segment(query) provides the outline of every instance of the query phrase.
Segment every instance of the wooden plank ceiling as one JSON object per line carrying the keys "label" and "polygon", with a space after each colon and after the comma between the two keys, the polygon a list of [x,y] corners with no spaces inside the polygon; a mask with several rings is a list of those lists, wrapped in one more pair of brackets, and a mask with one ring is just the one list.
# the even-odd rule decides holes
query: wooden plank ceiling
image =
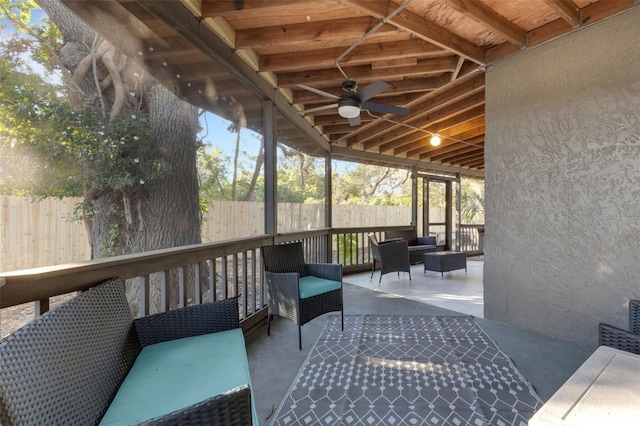
{"label": "wooden plank ceiling", "polygon": [[[278,90],[299,114],[339,153],[371,159],[379,155],[441,166],[438,170],[448,170],[477,175],[484,172],[485,113],[484,72],[492,63],[638,5],[634,0],[397,0],[182,0],[178,6],[187,8],[200,27],[223,40],[230,49],[272,87]],[[201,50],[201,44],[174,22],[167,23],[167,16],[175,15],[175,2],[153,2],[146,0],[116,0],[121,7],[136,18],[137,37],[156,49],[144,50],[144,61],[153,69],[165,68],[161,79],[194,104],[234,119],[230,108],[226,110],[206,96],[208,81],[217,80],[217,88],[244,105],[243,116],[250,126],[261,126],[262,116],[259,110],[251,112],[248,99],[240,100],[243,89],[232,79],[220,84],[228,71],[212,63],[211,55]],[[317,91],[339,97],[345,93],[340,86],[346,77],[357,82],[358,90],[381,79],[390,85],[370,101],[408,109],[406,116],[360,111],[360,124],[353,126],[333,108],[317,108],[338,102]],[[75,11],[91,21],[86,2],[64,1]],[[442,143],[436,148],[429,143],[431,134],[441,135]]]}

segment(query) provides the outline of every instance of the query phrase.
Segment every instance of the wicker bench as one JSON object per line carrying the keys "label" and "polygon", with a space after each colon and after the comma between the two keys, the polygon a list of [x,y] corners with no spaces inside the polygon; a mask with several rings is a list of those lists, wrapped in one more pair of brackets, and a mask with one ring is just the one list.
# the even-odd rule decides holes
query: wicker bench
{"label": "wicker bench", "polygon": [[243,334],[239,327],[238,304],[234,299],[188,307],[133,320],[121,280],[115,279],[94,287],[25,326],[0,342],[0,423],[4,425],[17,424],[87,425],[92,424],[208,424],[245,425],[257,424],[251,393],[248,364]]}
{"label": "wicker bench", "polygon": [[407,241],[410,260],[411,264],[419,263],[423,261],[423,254],[428,252],[441,251],[445,250],[443,245],[437,245],[436,236],[428,236],[418,237],[415,229],[411,230],[405,230],[401,231],[395,230],[385,232],[385,237],[387,241],[392,240],[403,239]]}

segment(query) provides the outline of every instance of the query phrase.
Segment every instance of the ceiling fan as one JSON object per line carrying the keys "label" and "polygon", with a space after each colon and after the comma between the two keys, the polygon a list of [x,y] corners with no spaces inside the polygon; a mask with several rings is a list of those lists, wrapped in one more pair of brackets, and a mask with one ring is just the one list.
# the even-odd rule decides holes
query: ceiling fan
{"label": "ceiling fan", "polygon": [[297,86],[322,96],[337,100],[337,103],[330,104],[308,109],[301,111],[304,114],[335,108],[338,108],[338,113],[342,118],[347,118],[352,127],[360,124],[360,111],[364,110],[386,114],[405,115],[409,112],[404,108],[380,103],[370,102],[368,101],[391,86],[383,80],[379,80],[366,86],[360,90],[357,90],[357,82],[347,79],[342,82],[342,88],[345,93],[339,96],[302,84]]}

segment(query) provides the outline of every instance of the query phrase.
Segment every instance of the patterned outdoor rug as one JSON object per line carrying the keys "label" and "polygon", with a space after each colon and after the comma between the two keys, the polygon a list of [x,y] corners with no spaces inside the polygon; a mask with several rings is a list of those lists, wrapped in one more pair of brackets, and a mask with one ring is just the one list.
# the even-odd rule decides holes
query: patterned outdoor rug
{"label": "patterned outdoor rug", "polygon": [[297,375],[291,387],[274,415],[271,425],[390,425],[394,426],[403,425],[526,425],[528,420],[543,403],[509,359],[471,317],[459,316],[345,316],[345,331],[340,332],[340,316],[330,316],[324,330]]}

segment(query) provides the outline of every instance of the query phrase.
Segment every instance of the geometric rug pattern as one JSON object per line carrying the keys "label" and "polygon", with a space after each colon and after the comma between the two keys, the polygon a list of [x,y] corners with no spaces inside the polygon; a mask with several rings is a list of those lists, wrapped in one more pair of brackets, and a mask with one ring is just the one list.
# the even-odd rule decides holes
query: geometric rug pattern
{"label": "geometric rug pattern", "polygon": [[359,315],[345,317],[345,330],[340,331],[340,316],[329,316],[326,326],[297,375],[293,383],[274,415],[271,426],[306,425],[356,425],[360,426],[443,425],[525,425],[543,403],[530,385],[495,343],[470,316],[397,316]]}

